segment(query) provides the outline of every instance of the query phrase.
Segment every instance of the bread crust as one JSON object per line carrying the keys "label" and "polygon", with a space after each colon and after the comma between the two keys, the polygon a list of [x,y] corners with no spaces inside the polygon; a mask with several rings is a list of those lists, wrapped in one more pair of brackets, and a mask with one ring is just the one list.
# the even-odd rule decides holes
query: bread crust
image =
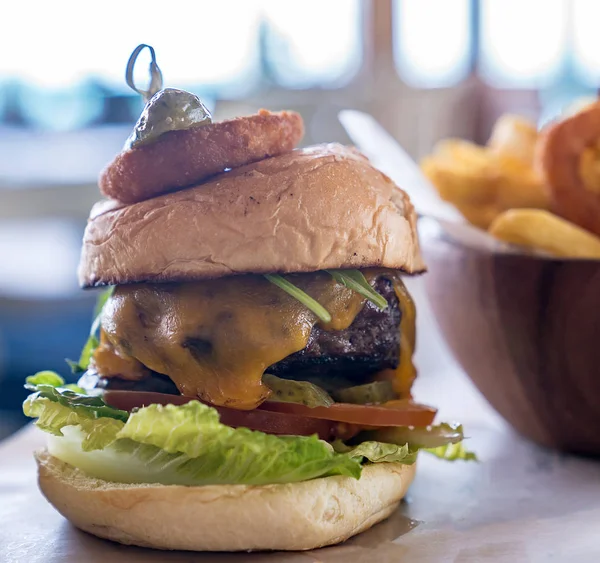
{"label": "bread crust", "polygon": [[79,281],[83,287],[141,282],[192,281],[245,273],[308,272],[331,268],[387,267],[415,274],[424,271],[416,229],[416,213],[407,195],[357,151],[336,143],[300,149],[226,172],[203,184],[127,206],[111,201],[99,202],[92,210],[85,233],[79,271]]}
{"label": "bread crust", "polygon": [[261,109],[258,114],[177,131],[167,132],[154,142],[121,152],[101,173],[99,184],[101,192],[107,197],[126,203],[133,203],[198,183],[227,169],[237,167],[292,150],[300,141],[304,132],[303,122],[299,113],[286,111],[274,113]]}
{"label": "bread crust", "polygon": [[341,542],[369,528],[390,515],[404,496],[415,475],[416,465],[384,463],[365,466],[361,479],[337,476],[316,479],[299,483],[262,486],[222,485],[195,487],[152,485],[129,485],[113,483],[91,478],[45,451],[36,452],[40,488],[50,503],[66,518],[79,528],[94,535],[121,543],[168,550],[218,551],[277,550],[307,550]]}

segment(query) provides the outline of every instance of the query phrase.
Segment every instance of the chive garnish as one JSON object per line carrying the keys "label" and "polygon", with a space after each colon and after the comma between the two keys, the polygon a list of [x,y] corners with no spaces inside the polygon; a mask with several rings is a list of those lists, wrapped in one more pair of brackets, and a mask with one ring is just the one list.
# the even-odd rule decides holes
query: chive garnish
{"label": "chive garnish", "polygon": [[283,290],[291,296],[296,299],[315,314],[322,322],[327,323],[331,322],[331,315],[324,307],[302,290],[280,275],[276,274],[265,274],[265,278],[272,283]]}
{"label": "chive garnish", "polygon": [[388,304],[385,298],[372,288],[360,270],[327,270],[327,271],[337,282],[341,283],[350,289],[360,294],[371,302],[382,311],[387,308]]}

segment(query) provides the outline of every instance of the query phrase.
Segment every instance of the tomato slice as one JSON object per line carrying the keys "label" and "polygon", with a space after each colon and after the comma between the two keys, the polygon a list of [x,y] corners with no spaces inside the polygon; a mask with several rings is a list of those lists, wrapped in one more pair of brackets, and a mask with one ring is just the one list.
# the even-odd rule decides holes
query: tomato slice
{"label": "tomato slice", "polygon": [[267,410],[273,412],[286,413],[319,419],[324,419],[351,424],[373,427],[406,426],[428,426],[433,422],[436,412],[434,408],[409,401],[399,401],[392,404],[376,405],[378,406],[336,403],[328,407],[316,407],[312,408],[301,404],[266,401],[259,406],[257,410]]}
{"label": "tomato slice", "polygon": [[[210,405],[219,412],[221,420],[224,424],[234,427],[245,427],[263,432],[281,435],[308,435],[317,434],[323,439],[330,439],[336,436],[347,437],[355,433],[361,428],[375,428],[401,426],[426,427],[432,423],[437,411],[433,408],[406,400],[389,402],[379,406],[336,403],[329,407],[309,407],[299,404],[267,401],[261,404],[257,409],[246,411]],[[106,390],[103,395],[104,402],[115,408],[128,411],[153,404],[168,404],[181,405],[195,399],[189,397],[153,392],[144,392],[120,390]],[[353,426],[345,428],[340,423]]]}
{"label": "tomato slice", "polygon": [[[210,405],[219,412],[221,422],[234,428],[243,427],[267,433],[279,435],[298,435],[305,436],[317,434],[321,439],[330,440],[338,435],[338,424],[329,420],[303,416],[290,413],[283,413],[259,410],[246,411]],[[110,406],[123,410],[129,411],[154,404],[167,404],[182,405],[194,399],[189,397],[153,392],[142,392],[123,390],[106,390],[103,395],[103,400]]]}

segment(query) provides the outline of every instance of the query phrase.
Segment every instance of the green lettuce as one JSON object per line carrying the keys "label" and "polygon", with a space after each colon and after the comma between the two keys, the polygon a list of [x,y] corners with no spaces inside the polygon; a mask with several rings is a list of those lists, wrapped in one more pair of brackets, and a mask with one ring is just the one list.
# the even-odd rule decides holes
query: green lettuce
{"label": "green lettuce", "polygon": [[132,412],[125,421],[119,418],[121,411],[97,404],[99,397],[88,397],[88,402],[65,390],[54,388],[54,394],[49,393],[46,385],[40,385],[41,390],[29,396],[23,405],[26,416],[38,417],[37,426],[57,438],[49,440],[49,448],[53,455],[84,470],[95,477],[123,482],[157,482],[165,484],[203,485],[208,484],[243,484],[256,485],[297,482],[329,475],[345,475],[359,479],[362,469],[360,461],[349,455],[339,454],[327,443],[314,436],[277,436],[221,424],[216,410],[197,401],[192,401],[182,406],[154,405]]}
{"label": "green lettuce", "polygon": [[218,414],[215,409],[196,401],[192,401],[181,406],[167,405],[152,405],[133,413],[119,434],[119,438],[127,438],[134,442],[154,446],[170,454],[182,453],[196,460],[194,467],[195,480],[200,484],[218,484],[231,483],[254,484],[280,483],[301,481],[325,475],[346,475],[359,478],[361,470],[360,463],[348,456],[337,454],[330,445],[315,436],[277,436],[242,428],[235,429],[220,423]]}
{"label": "green lettuce", "polygon": [[[25,404],[30,408],[37,398],[45,398],[69,408],[80,414],[85,413],[94,418],[101,417],[115,418],[126,422],[129,416],[127,412],[108,406],[99,395],[88,395],[85,390],[75,385],[66,385],[63,379],[58,374],[45,370],[27,378],[25,388],[36,392],[27,398]],[[28,415],[24,405],[25,415],[35,417],[39,415]]]}
{"label": "green lettuce", "polygon": [[416,451],[411,451],[408,444],[401,445],[372,441],[366,441],[354,446],[349,446],[340,440],[336,440],[332,445],[337,452],[344,453],[354,459],[362,461],[366,460],[372,463],[389,462],[398,462],[406,464],[413,464],[416,460]]}
{"label": "green lettuce", "polygon": [[106,417],[97,418],[91,413],[83,409],[70,407],[41,396],[30,395],[26,400],[23,407],[24,413],[28,416],[37,418],[36,425],[44,431],[56,436],[63,436],[62,430],[66,427],[79,426],[83,432],[81,446],[84,452],[106,447],[115,441],[118,433],[124,425],[122,421],[114,418]]}
{"label": "green lettuce", "polygon": [[63,378],[60,375],[53,371],[46,370],[44,371],[40,371],[33,375],[26,378],[26,388],[30,389],[34,389],[37,385],[49,385],[53,387],[59,387],[64,386],[65,382]]}
{"label": "green lettuce", "polygon": [[424,448],[420,451],[431,454],[441,459],[448,461],[454,461],[458,460],[469,461],[478,461],[476,454],[466,449],[463,441],[456,443],[451,443],[433,448]]}
{"label": "green lettuce", "polygon": [[[338,440],[331,445],[315,436],[277,436],[242,428],[235,429],[221,423],[216,410],[196,400],[180,406],[155,404],[129,413],[107,405],[100,396],[85,394],[82,389],[67,387],[61,377],[52,372],[41,372],[27,379],[26,387],[35,392],[26,399],[23,408],[26,415],[37,419],[37,426],[49,434],[48,449],[53,455],[95,477],[111,481],[129,483],[154,483],[188,485],[231,484],[259,485],[296,482],[332,475],[343,475],[359,479],[364,464],[385,462],[414,463],[419,449],[447,460],[474,459],[474,455],[463,448],[461,427],[446,425],[424,429],[385,430],[387,434],[365,433],[356,445],[348,445]],[[374,438],[387,437],[386,442]]]}

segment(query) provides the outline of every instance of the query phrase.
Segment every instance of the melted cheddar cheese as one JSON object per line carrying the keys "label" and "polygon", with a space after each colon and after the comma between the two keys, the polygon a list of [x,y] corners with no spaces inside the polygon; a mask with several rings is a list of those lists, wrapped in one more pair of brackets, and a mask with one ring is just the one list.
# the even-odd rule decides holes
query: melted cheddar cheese
{"label": "melted cheddar cheese", "polygon": [[99,345],[95,350],[90,361],[90,369],[96,372],[104,378],[117,377],[123,379],[135,381],[143,379],[150,375],[150,371],[138,360],[132,356],[116,349],[108,338],[105,331],[101,328]]}
{"label": "melted cheddar cheese", "polygon": [[[94,360],[98,374],[107,377],[114,376],[119,369],[129,370],[128,375],[119,375],[129,379],[139,379],[145,376],[141,366],[170,377],[183,395],[197,397],[212,404],[242,409],[253,409],[268,397],[270,391],[262,382],[263,373],[268,367],[305,348],[313,327],[319,321],[313,313],[296,300],[261,276],[240,276],[223,279],[175,284],[140,284],[117,287],[104,309],[102,320],[102,345],[97,349]],[[332,279],[328,273],[318,273],[289,275],[290,281],[302,289],[326,308],[333,317],[329,324],[318,323],[325,330],[343,330],[349,327],[364,306],[365,299]],[[387,270],[367,270],[363,272],[370,283],[382,275],[392,280],[402,311],[399,366],[394,370],[384,370],[380,376],[394,381],[395,389],[401,399],[410,396],[410,387],[415,376],[412,358],[415,342],[415,307],[398,274]],[[117,359],[109,358],[112,352]]]}
{"label": "melted cheddar cheese", "polygon": [[394,369],[386,369],[377,374],[376,379],[383,380],[391,380],[394,386],[394,390],[400,399],[404,399],[411,398],[411,391],[412,385],[416,377],[416,369],[413,362],[413,356],[416,345],[416,309],[415,304],[407,289],[398,274],[394,273],[392,275],[388,275],[393,281],[395,293],[398,299],[401,312],[400,335],[400,346],[399,365]]}
{"label": "melted cheddar cheese", "polygon": [[[120,354],[132,356],[150,369],[169,376],[184,396],[196,396],[215,405],[247,409],[255,408],[269,396],[269,390],[261,381],[265,368],[306,347],[313,326],[319,319],[299,302],[261,276],[240,276],[230,278],[178,284],[143,284],[117,287],[103,312],[102,326],[107,338]],[[333,320],[322,328],[341,331],[350,326],[364,304],[364,298],[334,281],[327,273],[290,276],[290,280],[320,302],[331,314]]]}

